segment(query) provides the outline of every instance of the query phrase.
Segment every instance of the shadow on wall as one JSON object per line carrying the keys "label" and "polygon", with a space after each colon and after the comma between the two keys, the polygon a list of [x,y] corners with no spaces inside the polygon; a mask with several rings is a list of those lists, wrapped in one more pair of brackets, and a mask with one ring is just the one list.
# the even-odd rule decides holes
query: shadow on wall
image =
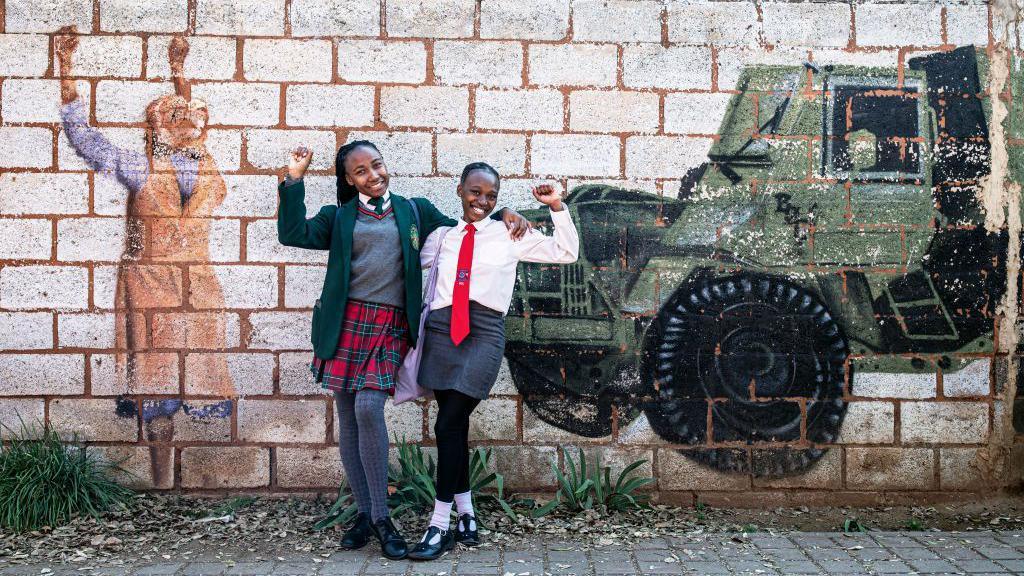
{"label": "shadow on wall", "polygon": [[[173,40],[169,52],[177,93],[157,98],[146,107],[146,154],[119,149],[88,123],[88,107],[75,95],[73,80],[64,81],[62,117],[64,130],[71,145],[93,170],[113,174],[128,191],[126,246],[118,267],[115,306],[117,388],[122,394],[111,408],[119,418],[141,418],[153,455],[153,477],[156,486],[170,485],[174,471],[165,466],[174,434],[174,415],[180,411],[192,419],[225,418],[231,414],[235,389],[224,355],[215,352],[229,347],[228,324],[221,287],[210,263],[209,245],[211,216],[226,196],[225,184],[205,145],[208,116],[205,103],[191,99],[188,84],[181,72],[188,46],[183,38]],[[78,47],[73,35],[60,37],[57,46],[63,77],[67,79],[72,54]],[[186,394],[222,400],[182,401],[178,381],[178,365],[185,360],[189,373]]]}
{"label": "shadow on wall", "polygon": [[678,200],[600,185],[574,189],[568,201],[583,238],[581,259],[571,267],[524,264],[507,324],[507,356],[515,384],[531,410],[547,423],[582,436],[601,438],[644,418],[662,440],[693,447],[680,452],[717,470],[768,477],[806,473],[839,437],[856,368],[860,382],[882,373],[914,373],[927,365],[917,354],[936,355],[941,368],[951,370],[954,356],[991,354],[994,311],[1005,289],[1007,234],[986,232],[976,194],[980,179],[989,173],[990,154],[979,61],[985,54],[968,47],[909,60],[907,70],[812,65],[751,68],[743,72],[707,162],[693,169],[681,183]]}

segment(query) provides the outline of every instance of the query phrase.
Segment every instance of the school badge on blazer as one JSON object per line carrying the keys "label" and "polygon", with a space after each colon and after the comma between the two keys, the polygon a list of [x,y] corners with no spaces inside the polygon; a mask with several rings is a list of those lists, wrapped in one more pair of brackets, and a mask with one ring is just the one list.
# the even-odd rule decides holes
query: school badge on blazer
{"label": "school badge on blazer", "polygon": [[418,230],[417,226],[413,223],[410,227],[409,235],[411,244],[414,249],[418,250],[421,248],[420,246]]}

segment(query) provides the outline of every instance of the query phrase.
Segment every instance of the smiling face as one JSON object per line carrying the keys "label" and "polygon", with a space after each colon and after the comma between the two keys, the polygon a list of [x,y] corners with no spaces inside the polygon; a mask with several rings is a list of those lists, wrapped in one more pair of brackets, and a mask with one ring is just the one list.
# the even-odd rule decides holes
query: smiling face
{"label": "smiling face", "polygon": [[483,169],[471,171],[457,189],[463,208],[463,219],[470,223],[480,221],[493,211],[496,205],[499,189],[498,182],[494,175]]}
{"label": "smiling face", "polygon": [[381,197],[387,192],[389,179],[387,168],[379,152],[367,146],[359,146],[348,153],[344,159],[345,179],[350,185],[354,186],[358,193],[373,197]]}

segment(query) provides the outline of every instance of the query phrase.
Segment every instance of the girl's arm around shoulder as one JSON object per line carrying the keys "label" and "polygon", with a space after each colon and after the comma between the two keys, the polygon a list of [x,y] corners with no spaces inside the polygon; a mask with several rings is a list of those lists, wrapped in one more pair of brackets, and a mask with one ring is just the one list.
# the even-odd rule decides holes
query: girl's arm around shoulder
{"label": "girl's arm around shoulder", "polygon": [[293,247],[325,250],[330,248],[332,226],[338,209],[335,205],[323,206],[314,217],[307,219],[304,198],[305,191],[302,178],[295,180],[289,179],[279,184],[279,205],[277,221],[278,236],[281,244]]}
{"label": "girl's arm around shoulder", "polygon": [[447,226],[442,226],[437,229],[428,236],[419,253],[421,268],[424,270],[431,268],[438,253],[441,247],[441,237],[445,228],[450,228]]}

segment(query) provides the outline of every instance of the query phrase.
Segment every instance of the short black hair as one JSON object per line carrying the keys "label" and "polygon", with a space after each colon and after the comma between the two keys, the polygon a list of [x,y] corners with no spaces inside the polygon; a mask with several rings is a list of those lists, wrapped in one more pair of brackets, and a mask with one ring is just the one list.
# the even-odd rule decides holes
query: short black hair
{"label": "short black hair", "polygon": [[460,184],[464,184],[469,174],[475,171],[483,171],[488,172],[493,175],[496,181],[496,188],[500,190],[500,183],[501,181],[499,173],[489,164],[482,162],[474,162],[465,166],[460,177]]}
{"label": "short black hair", "polygon": [[337,197],[338,205],[341,205],[356,197],[358,193],[355,187],[347,182],[345,178],[345,174],[344,161],[348,154],[357,148],[364,147],[368,147],[381,154],[376,145],[367,140],[356,140],[343,145],[338,151],[335,164],[337,185]]}

